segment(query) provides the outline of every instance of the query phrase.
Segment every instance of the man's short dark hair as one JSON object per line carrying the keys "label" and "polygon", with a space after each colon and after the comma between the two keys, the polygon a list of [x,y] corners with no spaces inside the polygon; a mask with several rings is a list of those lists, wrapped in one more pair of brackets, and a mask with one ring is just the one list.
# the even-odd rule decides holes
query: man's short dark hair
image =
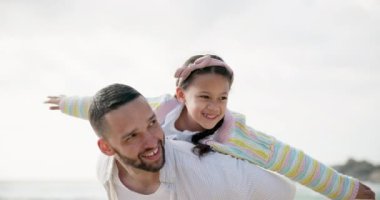
{"label": "man's short dark hair", "polygon": [[111,111],[116,109],[125,104],[132,101],[142,95],[138,91],[131,87],[127,85],[119,84],[113,84],[104,88],[97,92],[93,98],[92,104],[89,109],[89,119],[92,127],[98,136],[99,137],[106,137],[107,127],[106,120],[105,122],[104,116]]}

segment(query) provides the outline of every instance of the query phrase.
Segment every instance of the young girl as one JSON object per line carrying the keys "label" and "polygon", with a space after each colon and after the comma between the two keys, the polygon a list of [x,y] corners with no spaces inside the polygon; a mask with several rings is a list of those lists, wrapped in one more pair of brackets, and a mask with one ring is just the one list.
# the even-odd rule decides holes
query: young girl
{"label": "young girl", "polygon": [[[277,172],[322,194],[332,199],[374,199],[374,194],[369,188],[353,178],[340,174],[333,169],[315,160],[303,152],[277,140],[273,137],[248,127],[245,123],[245,117],[241,114],[227,110],[227,102],[229,93],[233,80],[233,71],[220,57],[213,55],[196,55],[187,60],[183,66],[176,71],[177,87],[175,97],[167,95],[156,98],[148,99],[157,116],[159,121],[169,138],[188,141],[196,144],[193,150],[201,156],[211,150],[241,158],[266,169]],[[50,97],[46,103],[55,104],[49,108],[55,110],[59,109],[64,113],[81,118],[88,119],[87,111],[91,102],[91,97],[80,98],[76,97],[64,97]]]}

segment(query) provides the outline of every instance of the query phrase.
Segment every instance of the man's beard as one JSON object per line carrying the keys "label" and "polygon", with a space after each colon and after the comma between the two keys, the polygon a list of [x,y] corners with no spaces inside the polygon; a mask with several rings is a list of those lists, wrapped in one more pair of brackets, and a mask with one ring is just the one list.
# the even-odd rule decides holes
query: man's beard
{"label": "man's beard", "polygon": [[[131,166],[135,168],[151,172],[158,172],[163,166],[165,162],[165,151],[162,140],[161,142],[160,140],[158,146],[160,152],[161,152],[162,157],[161,158],[157,163],[153,163],[151,164],[147,163],[141,158],[141,154],[139,154],[137,159],[132,159],[125,156],[121,154],[115,149],[114,150],[116,153],[119,159],[118,160],[123,163],[123,165],[127,166]],[[150,149],[145,150],[148,151],[152,149]]]}

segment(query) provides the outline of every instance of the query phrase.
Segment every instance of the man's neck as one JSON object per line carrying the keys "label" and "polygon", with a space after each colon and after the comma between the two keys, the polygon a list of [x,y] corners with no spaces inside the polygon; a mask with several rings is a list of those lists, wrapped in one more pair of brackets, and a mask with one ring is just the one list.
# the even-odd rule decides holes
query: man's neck
{"label": "man's neck", "polygon": [[159,176],[159,172],[150,172],[143,170],[130,167],[123,165],[120,162],[116,161],[116,164],[118,168],[119,173],[118,176],[123,184],[124,186],[133,191],[138,193],[148,195],[153,193],[159,188],[160,184]]}

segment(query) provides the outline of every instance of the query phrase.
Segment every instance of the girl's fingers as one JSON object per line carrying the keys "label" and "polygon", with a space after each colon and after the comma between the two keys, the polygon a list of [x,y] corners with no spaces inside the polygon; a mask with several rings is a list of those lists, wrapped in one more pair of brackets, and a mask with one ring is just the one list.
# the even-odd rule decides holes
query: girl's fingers
{"label": "girl's fingers", "polygon": [[49,109],[52,110],[59,110],[60,109],[59,106],[50,106]]}

